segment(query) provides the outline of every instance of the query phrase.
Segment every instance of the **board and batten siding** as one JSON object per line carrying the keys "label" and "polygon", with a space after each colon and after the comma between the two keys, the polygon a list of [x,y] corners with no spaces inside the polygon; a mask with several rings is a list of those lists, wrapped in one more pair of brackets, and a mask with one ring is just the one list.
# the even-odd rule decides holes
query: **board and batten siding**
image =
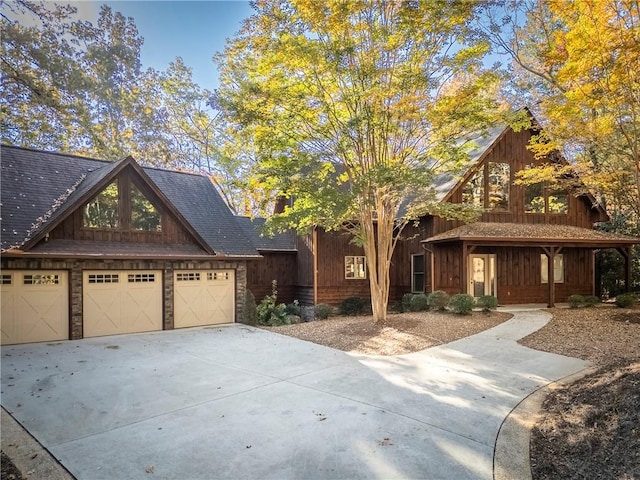
{"label": "board and batten siding", "polygon": [[267,252],[261,251],[262,259],[253,261],[247,263],[247,287],[253,294],[257,304],[266,296],[272,294],[272,284],[273,280],[277,280],[278,303],[291,303],[296,299],[295,292],[296,287],[294,274],[292,273],[296,271],[296,252]]}

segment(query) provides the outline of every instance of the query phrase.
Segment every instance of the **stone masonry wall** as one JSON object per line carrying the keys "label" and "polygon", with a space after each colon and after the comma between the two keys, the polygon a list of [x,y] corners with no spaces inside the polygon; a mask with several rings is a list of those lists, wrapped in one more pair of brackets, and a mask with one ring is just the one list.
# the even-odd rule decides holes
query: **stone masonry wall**
{"label": "stone masonry wall", "polygon": [[246,288],[247,270],[245,261],[223,261],[219,260],[178,262],[174,261],[124,260],[61,260],[39,259],[20,259],[3,257],[1,261],[2,269],[37,270],[65,270],[69,271],[70,339],[78,339],[83,338],[83,281],[82,274],[83,270],[161,270],[163,274],[163,329],[168,330],[174,328],[173,276],[174,270],[193,269],[235,269],[235,322],[243,322],[242,314],[244,305]]}

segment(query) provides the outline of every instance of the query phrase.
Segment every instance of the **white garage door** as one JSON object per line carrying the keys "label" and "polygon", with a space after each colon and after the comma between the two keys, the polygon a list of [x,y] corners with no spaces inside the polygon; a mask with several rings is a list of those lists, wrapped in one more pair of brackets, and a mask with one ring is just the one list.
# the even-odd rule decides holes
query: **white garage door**
{"label": "white garage door", "polygon": [[162,330],[162,271],[107,271],[83,271],[83,336],[88,337]]}
{"label": "white garage door", "polygon": [[174,272],[174,327],[176,328],[228,323],[234,322],[235,317],[234,313],[235,307],[235,275],[233,270],[186,270]]}
{"label": "white garage door", "polygon": [[2,345],[35,342],[65,340],[69,338],[68,275],[66,271],[10,271],[4,270],[1,276],[1,341]]}

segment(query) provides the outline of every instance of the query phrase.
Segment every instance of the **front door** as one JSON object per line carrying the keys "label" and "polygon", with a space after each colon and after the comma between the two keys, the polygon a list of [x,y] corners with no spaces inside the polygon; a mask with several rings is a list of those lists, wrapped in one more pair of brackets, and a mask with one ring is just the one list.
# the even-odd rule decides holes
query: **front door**
{"label": "front door", "polygon": [[479,297],[485,295],[489,295],[496,296],[496,256],[491,254],[471,254],[469,257],[469,270],[468,279],[469,277],[468,293],[474,297]]}

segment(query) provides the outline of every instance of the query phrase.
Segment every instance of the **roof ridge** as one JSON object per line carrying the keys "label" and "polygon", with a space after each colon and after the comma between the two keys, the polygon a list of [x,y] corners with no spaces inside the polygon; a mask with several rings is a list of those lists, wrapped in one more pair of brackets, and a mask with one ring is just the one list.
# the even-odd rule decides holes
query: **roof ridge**
{"label": "roof ridge", "polygon": [[34,148],[21,146],[13,145],[3,143],[0,144],[2,148],[10,148],[12,149],[29,151],[37,153],[43,153],[49,155],[53,155],[61,157],[70,157],[97,162],[105,163],[106,164],[113,163],[113,161],[106,160],[102,159],[97,159],[92,157],[70,153],[65,153]]}

